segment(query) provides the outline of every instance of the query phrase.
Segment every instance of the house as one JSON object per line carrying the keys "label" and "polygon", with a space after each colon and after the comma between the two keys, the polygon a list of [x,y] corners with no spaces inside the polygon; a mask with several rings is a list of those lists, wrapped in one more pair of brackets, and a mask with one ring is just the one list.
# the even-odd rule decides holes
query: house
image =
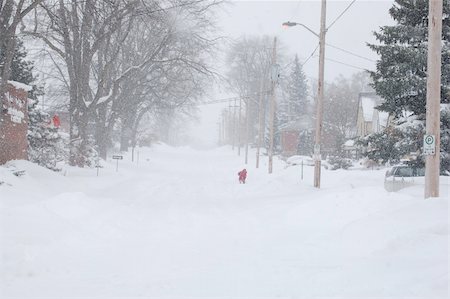
{"label": "house", "polygon": [[282,155],[285,157],[289,157],[298,153],[299,143],[303,141],[300,140],[300,132],[308,130],[312,128],[311,120],[308,116],[303,118],[295,121],[291,121],[286,124],[280,128],[281,148]]}
{"label": "house", "polygon": [[26,159],[28,158],[28,142],[27,138],[28,124],[28,93],[31,89],[31,87],[22,83],[12,81],[8,81],[6,91],[0,112],[0,165],[5,163],[11,160]]}
{"label": "house", "polygon": [[380,111],[375,108],[375,107],[382,103],[383,99],[374,93],[359,93],[359,99],[357,117],[357,136],[362,137],[372,133],[382,132],[387,126],[389,122],[389,113]]}

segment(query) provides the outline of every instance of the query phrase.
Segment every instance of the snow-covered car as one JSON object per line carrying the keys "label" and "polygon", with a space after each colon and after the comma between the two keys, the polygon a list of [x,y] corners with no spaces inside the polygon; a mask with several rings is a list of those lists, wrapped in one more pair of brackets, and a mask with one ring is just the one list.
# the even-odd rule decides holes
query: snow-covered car
{"label": "snow-covered car", "polygon": [[314,166],[314,159],[308,156],[299,155],[295,155],[290,157],[286,160],[286,162],[289,166],[300,165],[302,164],[302,160],[303,161],[303,165],[312,166]]}
{"label": "snow-covered car", "polygon": [[423,178],[425,175],[425,169],[423,168],[414,167],[406,165],[397,165],[388,170],[385,175],[384,184],[385,189],[390,192],[397,191],[403,188],[419,183],[423,182]]}

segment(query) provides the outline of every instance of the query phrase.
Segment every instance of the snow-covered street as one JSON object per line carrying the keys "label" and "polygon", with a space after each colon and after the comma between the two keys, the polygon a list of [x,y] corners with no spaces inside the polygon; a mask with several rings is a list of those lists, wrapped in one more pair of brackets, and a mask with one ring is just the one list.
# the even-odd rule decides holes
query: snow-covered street
{"label": "snow-covered street", "polygon": [[383,187],[384,170],[323,170],[322,187],[319,191],[312,187],[312,167],[305,166],[305,179],[300,181],[300,166],[285,168],[283,161],[276,161],[274,174],[268,176],[265,162],[259,170],[254,170],[254,159],[250,160],[247,185],[237,183],[237,172],[244,167],[241,158],[227,148],[205,151],[160,145],[150,149],[140,148],[140,164],[132,163],[129,156],[119,163],[119,172],[115,172],[115,162],[110,161],[97,178],[95,169],[67,168],[66,177],[24,161],[12,162],[17,168],[27,170],[24,176],[16,177],[5,167],[0,167],[0,202],[1,298],[121,298],[144,297],[284,297],[301,298],[324,297],[444,297],[448,295],[448,179],[442,182],[442,198],[424,200],[422,186],[411,187],[396,193],[387,193]]}

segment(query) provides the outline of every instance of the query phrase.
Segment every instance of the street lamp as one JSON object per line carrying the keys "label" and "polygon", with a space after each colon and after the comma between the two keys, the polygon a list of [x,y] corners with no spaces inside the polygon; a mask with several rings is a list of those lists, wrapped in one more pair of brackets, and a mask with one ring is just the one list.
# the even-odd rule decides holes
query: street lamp
{"label": "street lamp", "polygon": [[304,28],[309,31],[317,37],[320,38],[320,35],[315,32],[311,29],[305,25],[301,23],[294,22],[288,21],[289,22],[285,22],[281,25],[285,28],[293,27],[299,25],[297,26],[302,26]]}
{"label": "street lamp", "polygon": [[285,28],[296,26],[298,25],[303,27],[312,33],[319,38],[319,67],[318,90],[317,106],[316,115],[315,134],[314,157],[315,164],[314,173],[314,187],[320,188],[320,178],[321,164],[320,145],[321,141],[322,121],[323,112],[324,84],[324,67],[325,45],[325,37],[326,29],[325,25],[326,17],[326,0],[322,0],[321,5],[321,17],[320,34],[315,33],[315,32],[303,24],[289,21],[282,24]]}

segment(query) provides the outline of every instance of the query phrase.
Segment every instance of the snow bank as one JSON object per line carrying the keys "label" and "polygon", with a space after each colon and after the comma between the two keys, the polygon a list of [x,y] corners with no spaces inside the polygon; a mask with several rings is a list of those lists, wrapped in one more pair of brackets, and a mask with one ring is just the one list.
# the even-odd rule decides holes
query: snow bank
{"label": "snow bank", "polygon": [[[397,193],[387,193],[383,187],[384,170],[322,171],[322,189],[312,188],[313,167],[304,167],[304,181],[300,176],[300,166],[283,167],[285,162],[275,159],[273,175],[267,175],[267,157],[263,157],[260,170],[254,169],[254,151],[250,156],[247,185],[238,184],[237,172],[242,166],[242,160],[228,148],[204,151],[158,145],[150,149],[139,148],[140,160],[132,162],[128,154],[119,164],[119,172],[115,172],[115,161],[108,159],[97,178],[96,170],[68,168],[57,174],[23,161],[11,162],[14,167],[26,170],[26,175],[15,177],[8,167],[0,167],[0,181],[9,182],[0,186],[1,251],[0,270],[0,288],[2,296],[28,298],[58,298],[203,297],[288,297],[297,298],[330,297],[381,298],[448,297],[448,192],[437,199],[424,200],[421,186],[409,187]],[[441,184],[448,187],[448,179]]]}

